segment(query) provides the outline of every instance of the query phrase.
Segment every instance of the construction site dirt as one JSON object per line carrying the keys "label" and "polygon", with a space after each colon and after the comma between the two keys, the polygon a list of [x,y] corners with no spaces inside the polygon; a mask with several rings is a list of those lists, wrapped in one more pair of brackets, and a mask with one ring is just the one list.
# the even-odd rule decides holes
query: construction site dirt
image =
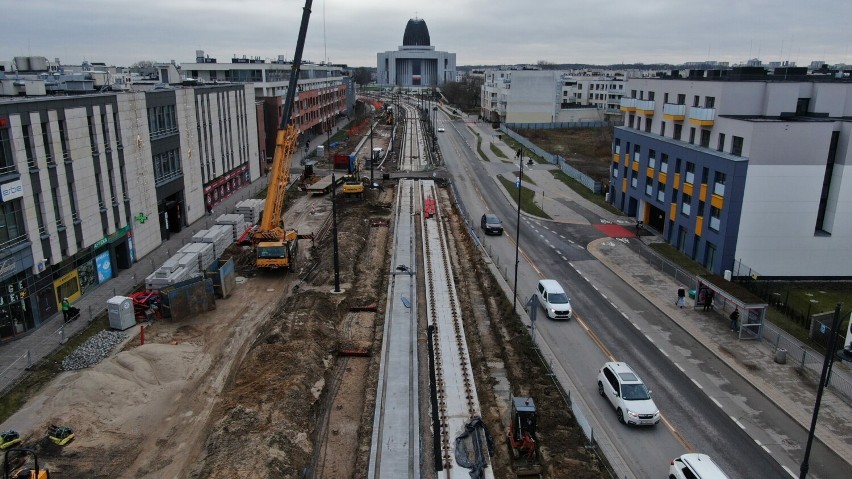
{"label": "construction site dirt", "polygon": [[[63,373],[17,413],[19,422],[31,423],[30,431],[41,431],[54,422],[74,427],[76,439],[63,448],[36,443],[40,461],[50,466],[52,478],[204,478],[271,477],[363,478],[367,474],[388,272],[395,182],[385,181],[382,190],[369,190],[363,200],[341,199],[338,204],[339,289],[335,289],[335,264],[330,224],[331,198],[293,192],[285,215],[300,232],[316,232],[315,240],[301,240],[296,272],[256,274],[243,259],[249,249],[232,249],[241,277],[231,297],[218,300],[215,311],[179,322],[157,320],[146,327],[144,346],[137,335],[118,352],[90,369]],[[561,394],[534,352],[527,332],[489,272],[446,195],[439,200],[452,233],[451,253],[464,319],[483,418],[498,445],[491,459],[495,478],[514,477],[507,442],[509,397],[495,393],[496,372],[507,378],[512,395],[534,397],[538,408],[538,428],[544,478],[608,478],[599,459],[588,447]],[[418,345],[421,364],[425,364],[425,323],[421,319]],[[423,398],[421,430],[429,432],[429,401]],[[423,459],[422,477],[438,477],[429,459]],[[422,384],[429,384],[425,366],[421,370]],[[432,439],[427,437],[420,442],[427,448]]]}

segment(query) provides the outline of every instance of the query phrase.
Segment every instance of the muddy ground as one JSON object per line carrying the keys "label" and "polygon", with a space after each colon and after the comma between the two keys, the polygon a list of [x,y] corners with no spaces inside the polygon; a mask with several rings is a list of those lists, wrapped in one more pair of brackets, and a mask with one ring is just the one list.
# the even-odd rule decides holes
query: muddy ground
{"label": "muddy ground", "polygon": [[[63,373],[18,414],[32,425],[31,431],[44,431],[49,423],[59,423],[75,428],[76,440],[62,449],[32,433],[27,439],[56,478],[168,478],[301,477],[366,478],[370,444],[389,261],[394,185],[388,182],[384,191],[371,190],[363,201],[341,200],[339,210],[339,288],[335,288],[333,244],[330,234],[302,245],[299,271],[288,274],[256,274],[247,268],[232,297],[217,301],[216,311],[180,322],[156,321],[147,330],[144,346],[136,336],[119,352],[91,369]],[[590,452],[561,395],[531,347],[526,327],[518,320],[445,195],[440,199],[453,234],[452,257],[473,364],[482,413],[497,445],[492,461],[496,478],[513,477],[506,440],[508,399],[495,393],[497,370],[508,377],[512,394],[534,396],[539,411],[538,428],[545,478],[605,478],[597,458]],[[325,209],[310,205],[328,199],[299,195],[288,203],[291,218]],[[423,477],[437,477],[426,459]]]}

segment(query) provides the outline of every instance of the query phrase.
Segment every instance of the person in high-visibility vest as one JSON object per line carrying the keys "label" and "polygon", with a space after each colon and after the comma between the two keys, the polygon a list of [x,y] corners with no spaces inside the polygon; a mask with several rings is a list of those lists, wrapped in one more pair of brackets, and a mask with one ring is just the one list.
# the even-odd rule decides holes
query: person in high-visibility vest
{"label": "person in high-visibility vest", "polygon": [[70,303],[67,297],[63,299],[62,306],[63,317],[65,322],[69,321],[68,320],[69,313],[70,309]]}

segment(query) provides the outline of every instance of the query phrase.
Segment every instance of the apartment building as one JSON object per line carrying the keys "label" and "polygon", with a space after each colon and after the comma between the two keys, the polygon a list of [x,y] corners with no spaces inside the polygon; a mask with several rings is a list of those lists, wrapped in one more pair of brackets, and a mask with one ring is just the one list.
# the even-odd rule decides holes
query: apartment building
{"label": "apartment building", "polygon": [[622,75],[594,75],[552,70],[486,70],[481,91],[481,116],[487,121],[511,124],[578,122],[599,122],[621,117],[619,106],[625,83]]}
{"label": "apartment building", "polygon": [[[347,114],[354,108],[355,97],[346,66],[306,62],[301,63],[296,96],[294,101],[292,119],[301,132],[315,135],[327,132],[334,124],[338,115]],[[196,63],[181,63],[180,70],[184,77],[205,84],[222,82],[237,83],[251,83],[255,97],[259,99],[273,97],[285,98],[289,84],[292,63],[280,55],[277,60],[270,60],[253,57],[232,58],[230,63],[218,63],[216,59],[205,55],[203,50],[196,50]]]}
{"label": "apartment building", "polygon": [[687,78],[629,79],[621,102],[626,124],[615,129],[609,194],[613,205],[662,233],[666,241],[719,275],[728,270],[768,277],[837,278],[852,277],[852,255],[847,254],[852,238],[852,186],[847,168],[852,160],[852,82],[827,75],[808,75],[805,69],[781,68],[770,74],[763,68],[744,67],[726,71],[692,71]]}
{"label": "apartment building", "polygon": [[70,96],[1,99],[0,109],[0,245],[0,340],[6,340],[39,326],[58,309],[63,297],[75,300],[143,258],[173,233],[204,215],[221,200],[261,176],[254,88],[250,85],[232,84],[192,88],[162,88],[148,91]]}

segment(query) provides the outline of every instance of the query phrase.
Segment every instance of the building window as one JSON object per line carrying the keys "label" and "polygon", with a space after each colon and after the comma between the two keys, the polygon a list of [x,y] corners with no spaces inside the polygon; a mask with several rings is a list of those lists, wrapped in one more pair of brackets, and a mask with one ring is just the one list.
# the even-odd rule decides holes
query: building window
{"label": "building window", "polygon": [[701,183],[702,185],[706,185],[708,181],[709,177],[709,168],[703,166],[702,170]]}
{"label": "building window", "polygon": [[7,128],[0,128],[0,174],[5,174],[17,172],[14,159],[11,152],[11,144]]}
{"label": "building window", "polygon": [[0,207],[0,249],[5,249],[18,243],[21,243],[27,240],[25,227],[23,219],[22,203],[22,199],[14,199],[1,204]]}
{"label": "building window", "polygon": [[658,186],[657,198],[658,202],[663,203],[665,202],[665,188],[666,188],[664,183],[659,183]]}
{"label": "building window", "polygon": [[639,161],[640,163],[641,155],[641,146],[639,145],[634,145],[633,160],[634,161],[638,163]]}
{"label": "building window", "polygon": [[648,157],[649,159],[648,167],[651,168],[655,168],[656,166],[656,151],[652,149],[649,149]]}
{"label": "building window", "polygon": [[691,208],[691,195],[685,194],[684,194],[682,198],[682,200],[681,213],[686,216],[690,216]]}
{"label": "building window", "polygon": [[616,138],[614,144],[614,153],[616,154],[620,154],[620,139]]}
{"label": "building window", "polygon": [[34,154],[32,144],[32,129],[31,125],[25,124],[22,127],[22,131],[23,139],[28,167],[32,169],[36,169],[38,168]]}
{"label": "building window", "polygon": [[721,172],[715,172],[713,194],[724,197],[725,192],[725,188],[726,174]]}
{"label": "building window", "polygon": [[668,103],[669,101],[669,93],[667,92],[664,93],[664,98],[663,103]]}
{"label": "building window", "polygon": [[685,94],[678,94],[677,97],[677,104],[680,105],[685,105]]}
{"label": "building window", "polygon": [[654,101],[655,99],[655,92],[651,91],[649,91],[648,94],[648,100],[650,101]]}
{"label": "building window", "polygon": [[668,169],[668,155],[664,153],[661,154],[660,165],[660,171],[663,173],[667,173]]}
{"label": "building window", "polygon": [[731,154],[738,156],[742,156],[743,146],[743,137],[733,136],[732,139]]}
{"label": "building window", "polygon": [[696,129],[693,127],[690,128],[689,142],[690,144],[694,144],[695,143]]}
{"label": "building window", "polygon": [[686,173],[685,178],[685,182],[689,184],[693,184],[694,182],[694,171],[695,165],[691,162],[687,162]]}
{"label": "building window", "polygon": [[718,208],[711,206],[711,214],[710,218],[709,227],[712,231],[718,232],[720,228],[720,216],[721,212]]}
{"label": "building window", "polygon": [[725,134],[721,133],[718,136],[718,141],[717,150],[721,152],[722,151],[724,151],[725,141]]}
{"label": "building window", "polygon": [[704,260],[703,266],[707,269],[712,271],[713,265],[715,258],[716,251],[716,247],[713,243],[707,242],[705,247],[705,251]]}
{"label": "building window", "polygon": [[666,122],[662,121],[660,127],[660,136],[665,136],[666,130]]}
{"label": "building window", "polygon": [[653,182],[651,178],[650,177],[646,177],[645,184],[645,194],[649,197],[653,195]]}
{"label": "building window", "polygon": [[635,170],[631,170],[631,186],[632,188],[636,188],[637,186],[637,182],[638,176],[636,171]]}
{"label": "building window", "polygon": [[614,178],[618,178],[619,174],[618,173],[618,164],[614,162],[612,164],[611,170],[612,168],[612,177]]}
{"label": "building window", "polygon": [[674,130],[673,139],[678,140],[680,140],[682,135],[682,126],[683,125],[675,123],[677,124],[674,124]]}
{"label": "building window", "polygon": [[700,96],[696,95],[694,96],[693,105],[691,106],[695,107],[699,107]]}
{"label": "building window", "polygon": [[630,128],[634,128],[635,115],[631,114],[630,114],[628,118],[629,119],[628,126]]}
{"label": "building window", "polygon": [[711,108],[715,108],[715,97],[707,96],[705,98],[705,103],[704,107],[709,109]]}
{"label": "building window", "polygon": [[651,131],[652,123],[652,119],[650,118],[646,118],[645,121],[645,132],[650,133]]}
{"label": "building window", "polygon": [[702,129],[700,135],[700,146],[702,147],[709,148],[710,138],[710,130],[704,129]]}

